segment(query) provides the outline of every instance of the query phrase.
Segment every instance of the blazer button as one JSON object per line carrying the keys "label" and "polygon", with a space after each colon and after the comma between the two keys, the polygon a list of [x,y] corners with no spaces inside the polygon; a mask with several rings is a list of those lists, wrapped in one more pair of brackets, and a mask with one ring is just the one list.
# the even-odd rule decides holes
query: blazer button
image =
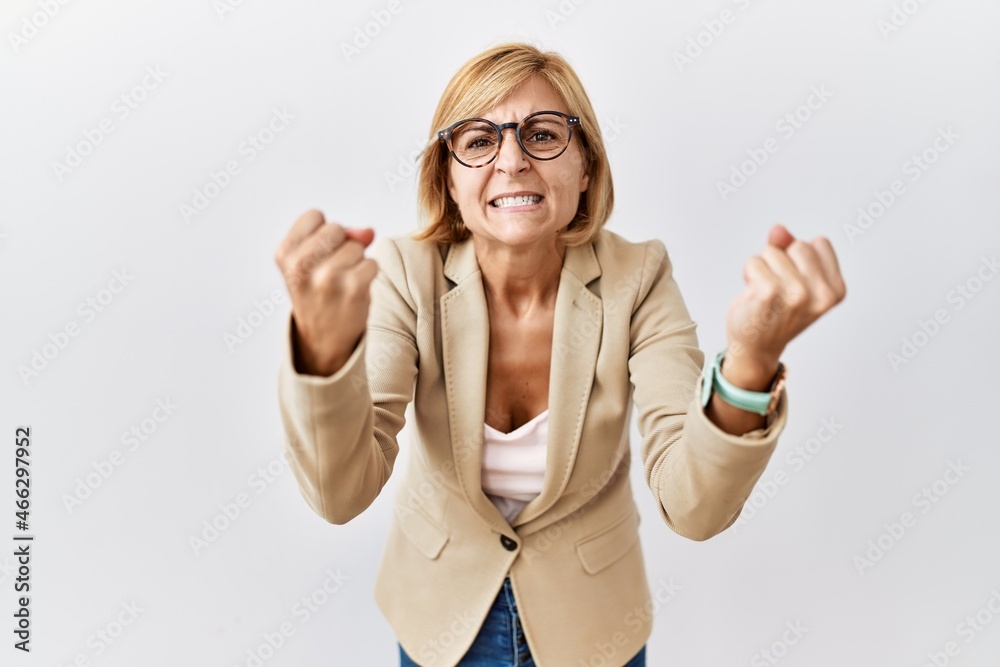
{"label": "blazer button", "polygon": [[500,540],[505,549],[509,551],[513,551],[517,549],[517,542],[507,536],[501,533]]}

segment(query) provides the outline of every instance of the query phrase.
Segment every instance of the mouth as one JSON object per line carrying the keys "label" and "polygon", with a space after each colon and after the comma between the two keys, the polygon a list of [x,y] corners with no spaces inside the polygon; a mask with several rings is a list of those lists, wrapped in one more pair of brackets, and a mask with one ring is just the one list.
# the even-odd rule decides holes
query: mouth
{"label": "mouth", "polygon": [[489,205],[494,208],[500,209],[538,205],[544,198],[541,194],[521,194],[502,196],[496,198],[490,201]]}

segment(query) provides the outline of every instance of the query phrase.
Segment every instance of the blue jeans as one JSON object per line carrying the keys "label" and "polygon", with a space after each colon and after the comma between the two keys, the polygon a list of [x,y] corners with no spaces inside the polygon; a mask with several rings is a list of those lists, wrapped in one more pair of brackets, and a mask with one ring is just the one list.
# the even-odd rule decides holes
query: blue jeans
{"label": "blue jeans", "polygon": [[[535,667],[519,618],[509,577],[507,577],[472,645],[459,662],[459,667]],[[623,667],[646,667],[645,659],[646,647],[645,646]],[[400,667],[421,667],[404,650],[399,644]]]}

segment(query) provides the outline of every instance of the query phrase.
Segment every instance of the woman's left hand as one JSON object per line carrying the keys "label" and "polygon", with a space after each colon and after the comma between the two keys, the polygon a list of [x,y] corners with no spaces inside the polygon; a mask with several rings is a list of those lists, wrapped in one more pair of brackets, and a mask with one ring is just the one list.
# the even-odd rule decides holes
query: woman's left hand
{"label": "woman's left hand", "polygon": [[744,279],[747,290],[733,301],[728,312],[726,325],[729,342],[724,368],[738,367],[743,375],[757,371],[764,377],[771,377],[787,344],[822,315],[845,298],[846,288],[833,247],[827,238],[820,236],[809,242],[798,241],[782,224],[775,224],[770,230],[767,244],[762,252],[749,258],[744,266]]}

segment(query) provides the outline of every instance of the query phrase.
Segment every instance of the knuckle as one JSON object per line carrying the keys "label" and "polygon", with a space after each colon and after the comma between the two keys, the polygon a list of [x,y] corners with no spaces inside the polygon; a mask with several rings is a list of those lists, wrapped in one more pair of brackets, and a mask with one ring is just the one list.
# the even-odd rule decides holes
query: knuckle
{"label": "knuckle", "polygon": [[317,221],[321,223],[323,222],[323,216],[322,212],[315,208],[310,208],[300,215],[299,220],[312,220]]}
{"label": "knuckle", "polygon": [[289,272],[296,281],[301,281],[303,277],[309,275],[311,268],[308,257],[300,257],[290,263]]}
{"label": "knuckle", "polygon": [[832,288],[825,284],[823,284],[815,288],[814,292],[817,300],[824,308],[828,308],[839,301],[838,296]]}
{"label": "knuckle", "polygon": [[808,301],[808,293],[803,285],[793,284],[786,287],[783,291],[781,297],[783,301],[793,308],[802,306]]}
{"label": "knuckle", "polygon": [[322,264],[315,267],[311,272],[311,281],[314,287],[321,289],[328,292],[337,290],[339,287],[339,278],[337,268],[327,264]]}
{"label": "knuckle", "polygon": [[804,305],[808,302],[809,298],[808,290],[802,287],[793,290],[790,298],[792,307],[799,307]]}
{"label": "knuckle", "polygon": [[765,282],[760,287],[760,294],[762,298],[770,302],[775,301],[783,297],[777,284],[770,282]]}

